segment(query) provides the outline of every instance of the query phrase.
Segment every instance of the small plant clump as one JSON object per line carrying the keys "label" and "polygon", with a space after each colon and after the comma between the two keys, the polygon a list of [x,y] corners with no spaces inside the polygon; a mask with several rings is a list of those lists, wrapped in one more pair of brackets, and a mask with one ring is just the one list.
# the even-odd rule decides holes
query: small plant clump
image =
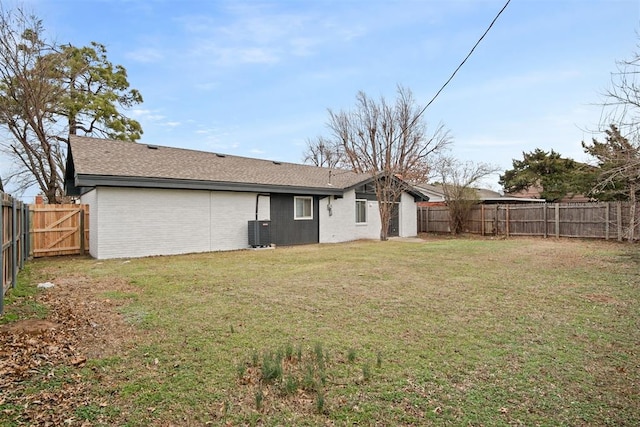
{"label": "small plant clump", "polygon": [[282,358],[281,354],[265,353],[263,358],[263,362],[261,368],[262,376],[262,380],[268,383],[273,382],[282,378],[283,374]]}
{"label": "small plant clump", "polygon": [[364,380],[365,381],[369,381],[371,378],[371,370],[369,364],[364,364],[362,367],[362,376]]}
{"label": "small plant clump", "polygon": [[315,403],[315,407],[316,411],[318,414],[322,414],[324,412],[324,408],[325,402],[324,392],[323,392],[319,390],[317,393]]}
{"label": "small plant clump", "polygon": [[247,368],[245,364],[244,363],[240,363],[236,365],[236,372],[239,379],[241,379],[244,377],[247,370]]}
{"label": "small plant clump", "polygon": [[261,411],[263,407],[264,395],[262,388],[259,388],[255,393],[255,407],[257,411]]}
{"label": "small plant clump", "polygon": [[302,385],[305,390],[313,390],[316,388],[315,371],[315,367],[310,363],[306,365],[303,378]]}
{"label": "small plant clump", "polygon": [[292,360],[293,358],[293,345],[290,343],[288,343],[285,348],[285,358],[288,360]]}
{"label": "small plant clump", "polygon": [[[332,360],[329,351],[319,342],[305,353],[301,345],[294,346],[291,342],[273,351],[264,351],[260,359],[256,350],[251,353],[251,364],[238,364],[236,368],[240,383],[246,386],[259,387],[254,391],[255,407],[258,412],[264,411],[265,399],[277,398],[287,402],[295,402],[290,398],[301,395],[314,399],[308,401],[314,404],[307,409],[320,415],[327,413],[325,388],[329,383],[337,363],[353,363],[359,358],[355,348],[348,348],[346,360],[339,357]],[[369,381],[371,377],[371,369],[370,364],[363,364],[362,369],[362,376],[358,379],[354,377],[353,382],[358,385],[361,380]],[[378,353],[377,366],[380,366],[380,353]]]}
{"label": "small plant clump", "polygon": [[316,343],[314,349],[314,353],[316,358],[316,362],[320,365],[324,363],[324,355],[323,348],[321,343]]}
{"label": "small plant clump", "polygon": [[287,375],[284,380],[283,384],[282,391],[284,395],[292,395],[296,393],[299,388],[299,382],[296,376],[294,375]]}

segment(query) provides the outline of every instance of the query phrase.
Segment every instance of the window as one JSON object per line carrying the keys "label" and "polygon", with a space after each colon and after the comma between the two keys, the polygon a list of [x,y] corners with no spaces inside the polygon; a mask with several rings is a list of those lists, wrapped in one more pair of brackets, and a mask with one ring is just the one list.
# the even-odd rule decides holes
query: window
{"label": "window", "polygon": [[313,219],[313,201],[312,197],[294,197],[294,220],[302,220]]}
{"label": "window", "polygon": [[366,223],[367,221],[367,200],[363,199],[362,200],[358,199],[356,201],[356,223]]}

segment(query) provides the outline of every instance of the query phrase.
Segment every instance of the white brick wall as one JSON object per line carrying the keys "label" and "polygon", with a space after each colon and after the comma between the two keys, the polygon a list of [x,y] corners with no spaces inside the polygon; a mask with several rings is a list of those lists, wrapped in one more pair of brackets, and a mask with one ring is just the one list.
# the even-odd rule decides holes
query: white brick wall
{"label": "white brick wall", "polygon": [[403,193],[401,197],[400,214],[400,222],[399,237],[412,237],[417,236],[417,207],[413,197],[407,193]]}
{"label": "white brick wall", "polygon": [[[255,218],[256,193],[215,192],[191,190],[135,189],[99,187],[82,200],[90,203],[91,226],[90,231],[91,255],[98,258],[138,257],[248,248],[247,221]],[[269,219],[269,197],[259,197],[259,219]]]}
{"label": "white brick wall", "polygon": [[[135,189],[100,187],[82,196],[82,203],[90,204],[90,254],[98,259],[151,256],[248,248],[247,222],[255,219],[256,193],[215,192],[191,190],[145,189]],[[327,197],[320,200],[320,243],[332,243],[363,239],[379,239],[380,221],[377,201],[367,201],[367,224],[355,224],[355,191],[351,190],[342,198]],[[403,194],[400,210],[400,235],[407,237],[417,235],[417,219],[416,206],[411,195]],[[270,220],[270,197],[260,195],[258,206],[258,220]],[[331,203],[331,216],[327,207]]]}
{"label": "white brick wall", "polygon": [[[244,248],[248,247],[248,220],[255,220],[256,198],[256,193],[210,192],[211,208],[211,225],[210,229],[211,237],[211,244],[209,250],[231,250]],[[260,196],[258,203],[259,208],[258,219],[265,220],[270,219],[270,197]]]}
{"label": "white brick wall", "polygon": [[[360,224],[355,224],[355,239],[380,239],[380,234],[381,224],[378,203],[377,201],[367,201],[367,221],[366,225]],[[354,201],[354,211],[355,209],[355,199]],[[355,211],[354,213],[354,223],[355,221]]]}
{"label": "white brick wall", "polygon": [[[320,243],[332,243],[348,241],[360,239],[375,239],[379,238],[380,224],[377,202],[367,202],[367,224],[356,224],[355,219],[355,189],[345,193],[343,198],[336,199],[329,197],[320,200],[320,232],[319,239]],[[330,202],[332,215],[330,215],[327,207]]]}
{"label": "white brick wall", "polygon": [[[355,224],[355,190],[346,193],[342,199],[327,198],[320,200],[320,243],[332,243],[362,239],[379,239],[380,235],[381,224],[377,201],[367,201],[367,224]],[[399,237],[412,237],[417,235],[417,208],[412,195],[402,193],[399,214]],[[330,202],[333,214],[329,217],[327,206]]]}

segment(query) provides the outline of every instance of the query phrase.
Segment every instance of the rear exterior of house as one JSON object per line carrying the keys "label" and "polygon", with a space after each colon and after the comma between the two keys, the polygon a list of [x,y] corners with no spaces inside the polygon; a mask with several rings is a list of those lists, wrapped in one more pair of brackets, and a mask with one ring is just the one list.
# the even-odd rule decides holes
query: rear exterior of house
{"label": "rear exterior of house", "polygon": [[[340,242],[361,239],[378,239],[380,232],[378,202],[366,184],[372,177],[315,167],[170,148],[74,136],[71,141],[67,166],[67,193],[80,195],[81,202],[90,205],[90,254],[97,259],[136,257],[245,249],[250,247],[250,227],[255,220],[268,227],[269,244],[284,245]],[[397,205],[397,214],[390,227],[391,235],[412,236],[417,235],[416,194],[404,193]]]}

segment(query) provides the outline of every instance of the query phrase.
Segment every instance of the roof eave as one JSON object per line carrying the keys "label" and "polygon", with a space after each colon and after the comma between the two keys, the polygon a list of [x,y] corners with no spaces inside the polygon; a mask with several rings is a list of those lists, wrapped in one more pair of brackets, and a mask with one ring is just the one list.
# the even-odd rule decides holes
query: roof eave
{"label": "roof eave", "polygon": [[267,192],[291,194],[320,195],[324,196],[331,195],[343,195],[345,190],[341,188],[324,188],[300,186],[292,186],[268,184],[233,182],[221,182],[198,180],[189,180],[166,178],[132,177],[101,175],[77,174],[75,178],[75,187],[89,188],[102,186],[111,187],[141,188],[183,189],[217,191],[258,192]]}

